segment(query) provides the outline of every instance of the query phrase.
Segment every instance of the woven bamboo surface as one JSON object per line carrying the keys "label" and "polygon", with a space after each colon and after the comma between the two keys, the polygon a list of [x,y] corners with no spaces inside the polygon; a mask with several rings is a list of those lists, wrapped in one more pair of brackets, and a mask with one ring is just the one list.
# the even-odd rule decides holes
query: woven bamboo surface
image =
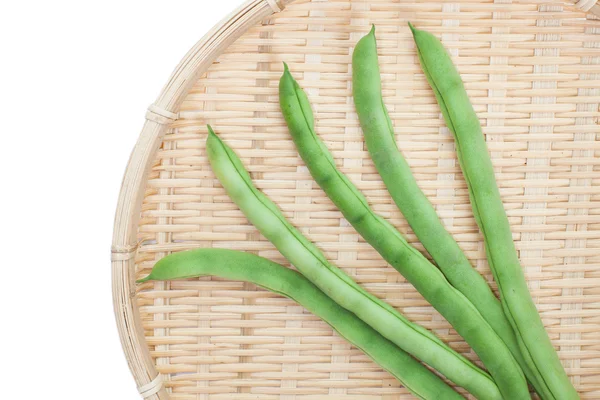
{"label": "woven bamboo surface", "polygon": [[[584,399],[600,399],[600,129],[597,124],[600,100],[600,22],[564,3],[532,0],[510,1],[401,1],[298,0],[252,27],[224,51],[188,92],[155,157],[146,183],[137,236],[140,243],[135,254],[136,277],[145,276],[156,261],[171,252],[200,247],[219,247],[249,251],[287,265],[285,259],[250,224],[227,196],[210,169],[205,153],[206,123],[210,123],[242,159],[258,186],[279,205],[287,217],[325,252],[326,256],[370,291],[391,303],[412,320],[434,331],[452,347],[478,363],[477,357],[442,317],[356,233],[310,177],[291,140],[279,110],[277,88],[284,60],[307,92],[314,108],[317,132],[326,143],[340,167],[364,193],[375,210],[397,227],[417,248],[424,250],[391,200],[366,151],[351,95],[351,54],[356,41],[376,23],[385,98],[401,148],[421,186],[478,270],[491,281],[481,236],[474,221],[452,139],[419,66],[406,20],[439,36],[453,56],[483,126],[522,263],[536,304],[569,375]],[[171,400],[255,399],[403,399],[413,398],[398,382],[337,335],[327,325],[291,301],[244,283],[205,278],[140,285],[136,297],[149,351]]]}

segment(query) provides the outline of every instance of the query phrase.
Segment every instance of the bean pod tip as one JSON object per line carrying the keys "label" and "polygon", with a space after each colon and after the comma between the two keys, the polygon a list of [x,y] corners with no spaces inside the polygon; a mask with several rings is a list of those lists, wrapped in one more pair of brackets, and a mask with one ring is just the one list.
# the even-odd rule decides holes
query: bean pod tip
{"label": "bean pod tip", "polygon": [[152,274],[150,274],[145,277],[141,279],[136,280],[136,283],[139,284],[152,280]]}
{"label": "bean pod tip", "polygon": [[409,20],[407,23],[413,35],[415,34],[417,30],[414,26]]}
{"label": "bean pod tip", "polygon": [[207,124],[207,126],[208,132],[210,136],[216,136],[216,135],[211,125],[209,124]]}

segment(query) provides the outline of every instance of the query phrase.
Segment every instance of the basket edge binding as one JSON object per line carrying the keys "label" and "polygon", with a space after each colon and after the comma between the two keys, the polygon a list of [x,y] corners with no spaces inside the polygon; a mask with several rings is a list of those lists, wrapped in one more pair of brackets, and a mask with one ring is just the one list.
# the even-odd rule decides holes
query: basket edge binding
{"label": "basket edge binding", "polygon": [[153,400],[166,400],[170,397],[163,385],[163,381],[155,366],[145,339],[143,326],[135,298],[135,255],[140,244],[137,240],[137,233],[146,180],[151,168],[151,163],[170,124],[178,118],[178,110],[185,97],[200,75],[205,72],[225,49],[252,26],[271,15],[282,10],[295,0],[248,0],[214,26],[184,57],[174,71],[155,102],[148,109],[145,123],[127,164],[118,200],[114,223],[111,253],[113,304],[118,331],[125,356],[142,398]]}

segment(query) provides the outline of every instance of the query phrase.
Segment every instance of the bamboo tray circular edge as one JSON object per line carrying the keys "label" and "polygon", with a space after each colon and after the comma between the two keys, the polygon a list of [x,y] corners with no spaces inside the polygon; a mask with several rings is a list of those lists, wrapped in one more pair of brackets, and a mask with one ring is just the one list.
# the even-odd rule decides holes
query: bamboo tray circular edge
{"label": "bamboo tray circular edge", "polygon": [[151,165],[151,161],[159,146],[169,123],[177,119],[177,112],[182,101],[199,76],[208,69],[213,62],[224,50],[250,27],[270,15],[281,10],[294,0],[275,1],[271,0],[249,0],[214,26],[186,55],[177,67],[155,102],[149,107],[144,126],[131,155],[124,176],[116,210],[111,253],[113,296],[113,302],[117,325],[123,349],[129,366],[139,390],[143,397],[151,400],[168,399],[168,394],[161,384],[153,361],[148,350],[138,309],[135,303],[134,257],[138,246],[136,236],[146,180]]}

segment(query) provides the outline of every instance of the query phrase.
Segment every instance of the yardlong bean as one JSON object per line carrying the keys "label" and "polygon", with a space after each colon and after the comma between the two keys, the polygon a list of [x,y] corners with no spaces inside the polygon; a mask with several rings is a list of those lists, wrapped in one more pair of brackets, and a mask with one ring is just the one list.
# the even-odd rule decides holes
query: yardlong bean
{"label": "yardlong bean", "polygon": [[442,399],[455,400],[464,399],[441,379],[408,354],[386,339],[356,316],[337,304],[301,274],[264,258],[248,253],[232,250],[203,248],[172,254],[158,261],[148,276],[138,282],[145,282],[151,280],[175,280],[208,275],[233,280],[250,282],[295,301],[327,323],[343,337],[360,349],[378,364],[389,372],[417,397],[426,400],[437,400]]}
{"label": "yardlong bean", "polygon": [[459,162],[468,187],[470,199],[476,221],[483,234],[488,262],[498,286],[504,311],[516,335],[521,350],[530,368],[538,377],[539,384],[546,387],[549,394],[545,397],[560,400],[567,400],[579,398],[565,371],[544,327],[528,289],[513,241],[509,223],[502,202],[496,182],[493,168],[478,118],[469,99],[460,76],[450,57],[439,40],[432,34],[415,28],[410,25],[417,48],[419,58],[426,78],[432,88],[444,118],[455,139]]}
{"label": "yardlong bean", "polygon": [[296,147],[314,179],[363,238],[369,243],[422,294],[425,299],[443,315],[474,350],[488,369],[505,399],[530,399],[526,381],[520,367],[503,341],[466,297],[449,283],[440,270],[432,264],[417,250],[409,244],[395,228],[372,210],[364,197],[345,175],[336,168],[335,162],[323,142],[319,139],[314,130],[314,119],[309,101],[305,93],[294,79],[286,67],[280,82],[279,91],[281,108]]}
{"label": "yardlong bean", "polygon": [[449,347],[429,331],[410,321],[388,304],[367,292],[342,271],[328,262],[320,250],[288,222],[274,203],[255,187],[248,173],[235,153],[215,135],[210,126],[207,142],[207,151],[209,160],[214,172],[231,198],[238,206],[252,224],[307,278],[327,295],[340,305],[353,313],[396,345],[437,370],[456,384],[463,387],[480,399],[502,399],[501,394],[490,376]]}
{"label": "yardlong bean", "polygon": [[547,388],[539,383],[539,375],[530,369],[530,365],[521,353],[515,334],[498,300],[483,277],[474,269],[462,250],[440,220],[434,208],[418,185],[407,162],[398,148],[392,124],[383,101],[380,71],[374,26],[370,33],[362,38],[356,45],[353,55],[353,97],[369,153],[392,198],[419,239],[450,283],[464,295],[479,311],[483,317],[505,343],[538,393],[544,398],[550,398]]}

